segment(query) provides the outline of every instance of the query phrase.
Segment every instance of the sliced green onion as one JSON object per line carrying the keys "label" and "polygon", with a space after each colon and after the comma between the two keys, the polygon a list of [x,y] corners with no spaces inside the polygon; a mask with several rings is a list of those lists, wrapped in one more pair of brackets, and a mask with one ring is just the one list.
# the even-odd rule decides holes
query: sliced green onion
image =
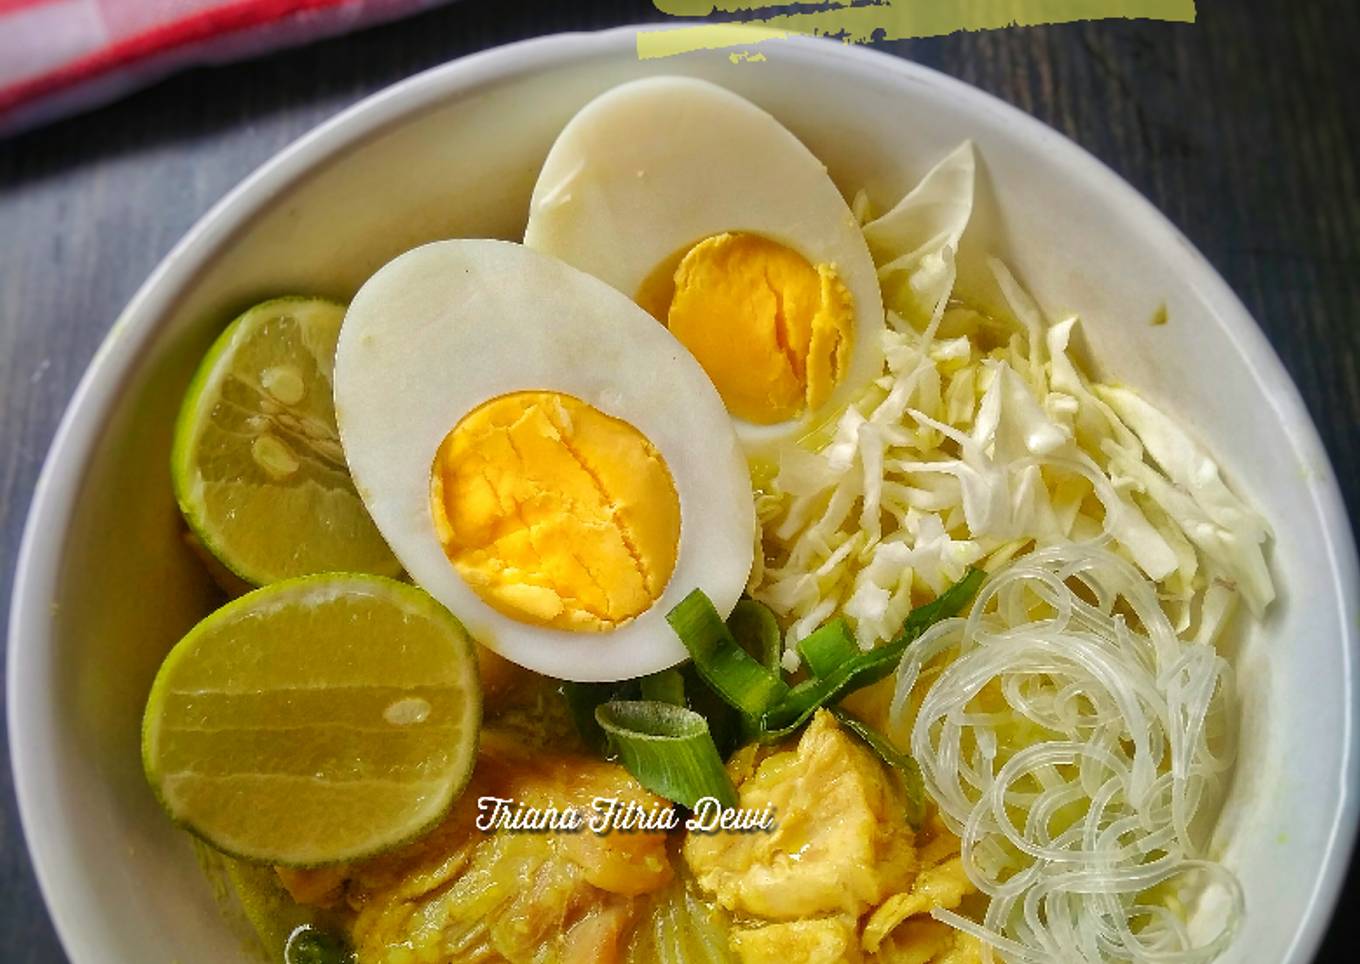
{"label": "sliced green onion", "polygon": [[825,624],[797,644],[797,649],[813,676],[827,676],[842,664],[863,653],[856,643],[846,620],[839,618]]}
{"label": "sliced green onion", "polygon": [[778,674],[766,668],[738,645],[710,600],[701,590],[695,589],[668,613],[666,618],[689,652],[702,679],[717,693],[751,720],[758,720],[767,709],[784,698],[789,691],[787,685]]}
{"label": "sliced green onion", "polygon": [[901,629],[893,642],[910,643],[920,636],[925,630],[941,620],[955,616],[970,602],[986,576],[985,571],[970,567],[961,579],[931,602],[915,608],[908,614]]}
{"label": "sliced green onion", "polygon": [[596,721],[607,735],[620,763],[647,789],[692,809],[701,798],[715,797],[723,807],[737,807],[738,796],[718,754],[705,719],[697,713],[679,706],[655,701],[613,701],[598,706],[595,711]]}
{"label": "sliced green onion", "polygon": [[966,606],[985,577],[984,571],[971,568],[964,577],[931,603],[913,610],[906,619],[902,629],[890,643],[840,662],[827,676],[815,676],[793,687],[784,699],[770,709],[762,719],[762,740],[773,741],[784,738],[806,722],[818,707],[835,703],[847,693],[878,681],[891,673],[909,644],[934,623],[957,614]]}
{"label": "sliced green onion", "polygon": [[352,964],[355,956],[344,939],[335,933],[306,924],[297,928],[290,933],[284,948],[284,956],[285,964]]}
{"label": "sliced green onion", "polygon": [[793,687],[786,698],[767,713],[762,721],[763,739],[767,741],[782,739],[804,724],[819,707],[836,703],[848,693],[873,683],[889,675],[900,659],[907,643],[894,642],[844,662],[826,677],[813,677]]}
{"label": "sliced green onion", "polygon": [[587,748],[598,755],[603,755],[607,748],[607,738],[596,719],[596,710],[600,705],[609,701],[635,698],[639,692],[638,680],[610,683],[591,683],[565,682],[559,690],[565,698],[578,734]]}
{"label": "sliced green onion", "polygon": [[720,756],[725,760],[742,744],[754,738],[746,718],[704,682],[693,663],[689,661],[680,670],[684,682],[687,706],[707,720],[712,738]]}
{"label": "sliced green onion", "polygon": [[736,642],[773,674],[780,672],[781,642],[781,632],[776,618],[771,610],[761,602],[748,598],[739,600],[725,623]]}
{"label": "sliced green onion", "polygon": [[841,724],[867,745],[898,778],[904,792],[907,819],[913,830],[919,830],[925,818],[925,792],[923,778],[918,765],[913,758],[897,749],[887,738],[871,727],[839,708],[833,708],[832,712]]}
{"label": "sliced green onion", "polygon": [[669,669],[641,678],[640,683],[641,699],[655,701],[682,707],[686,705],[684,680],[678,669]]}

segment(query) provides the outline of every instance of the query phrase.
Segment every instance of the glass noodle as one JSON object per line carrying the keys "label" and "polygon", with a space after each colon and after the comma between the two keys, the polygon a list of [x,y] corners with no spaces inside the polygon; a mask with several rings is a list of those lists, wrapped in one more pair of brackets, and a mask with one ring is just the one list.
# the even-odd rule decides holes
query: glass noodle
{"label": "glass noodle", "polygon": [[[960,836],[966,872],[980,891],[991,898],[981,923],[942,909],[934,917],[984,939],[983,961],[1040,962],[1208,962],[1229,944],[1244,910],[1242,892],[1232,872],[1206,858],[1206,842],[1198,837],[1211,823],[1232,765],[1235,712],[1231,668],[1211,643],[1228,609],[1207,598],[1195,642],[1177,635],[1158,600],[1155,585],[1126,560],[1093,542],[1040,549],[1013,562],[986,582],[969,617],[942,621],[925,633],[902,659],[891,712],[892,727],[909,745],[945,823]],[[1227,898],[1222,924],[1204,940],[1190,933],[1177,894],[1219,891]],[[1214,585],[1208,596],[1231,591]]]}

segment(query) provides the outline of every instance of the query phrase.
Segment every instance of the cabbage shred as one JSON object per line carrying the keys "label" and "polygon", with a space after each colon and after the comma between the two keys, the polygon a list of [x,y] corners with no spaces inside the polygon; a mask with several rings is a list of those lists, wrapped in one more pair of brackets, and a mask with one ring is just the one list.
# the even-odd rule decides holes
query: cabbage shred
{"label": "cabbage shred", "polygon": [[1229,490],[1212,458],[1182,428],[1131,390],[1092,383],[1069,353],[1076,317],[1051,324],[1001,261],[988,263],[1011,317],[988,317],[955,299],[956,255],[973,206],[974,156],[966,143],[943,160],[900,204],[862,228],[877,265],[887,313],[884,372],[863,397],[839,417],[831,437],[818,447],[789,450],[757,502],[764,559],[752,575],[751,592],[775,611],[787,625],[784,667],[793,672],[800,664],[794,644],[835,613],[848,618],[864,650],[889,640],[915,602],[935,597],[973,565],[992,566],[1025,549],[1102,539],[1154,581],[1179,633],[1199,626],[1205,589],[1220,584],[1258,616],[1275,595],[1261,549],[1270,532],[1264,519]]}

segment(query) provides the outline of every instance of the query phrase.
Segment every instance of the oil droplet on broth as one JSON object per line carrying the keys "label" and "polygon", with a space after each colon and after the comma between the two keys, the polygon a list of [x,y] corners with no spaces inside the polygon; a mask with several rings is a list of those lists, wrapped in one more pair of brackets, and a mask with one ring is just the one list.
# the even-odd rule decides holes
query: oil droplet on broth
{"label": "oil droplet on broth", "polygon": [[413,697],[397,701],[387,706],[383,713],[384,720],[395,726],[400,726],[416,724],[423,722],[428,718],[432,710],[431,704],[423,698]]}

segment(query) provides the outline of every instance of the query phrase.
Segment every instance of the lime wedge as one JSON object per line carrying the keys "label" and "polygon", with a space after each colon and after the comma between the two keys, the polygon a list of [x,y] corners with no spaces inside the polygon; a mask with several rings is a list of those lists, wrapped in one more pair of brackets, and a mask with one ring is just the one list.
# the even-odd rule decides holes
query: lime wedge
{"label": "lime wedge", "polygon": [[406,842],[437,822],[465,786],[475,758],[481,708],[476,652],[460,623],[422,590],[385,578],[354,574],[326,574],[281,582],[234,600],[199,623],[171,650],[152,685],[143,725],[143,761],[148,780],[172,818],[219,850],[244,859],[301,867],[363,858]]}
{"label": "lime wedge", "polygon": [[172,456],[172,478],[177,501],[194,534],[208,551],[244,581],[257,586],[310,573],[345,570],[397,576],[400,566],[369,517],[351,480],[337,431],[332,398],[332,381],[336,341],[345,311],[344,305],[318,299],[294,297],[272,300],[253,307],[232,322],[209,351],[193,379],[179,413]]}

